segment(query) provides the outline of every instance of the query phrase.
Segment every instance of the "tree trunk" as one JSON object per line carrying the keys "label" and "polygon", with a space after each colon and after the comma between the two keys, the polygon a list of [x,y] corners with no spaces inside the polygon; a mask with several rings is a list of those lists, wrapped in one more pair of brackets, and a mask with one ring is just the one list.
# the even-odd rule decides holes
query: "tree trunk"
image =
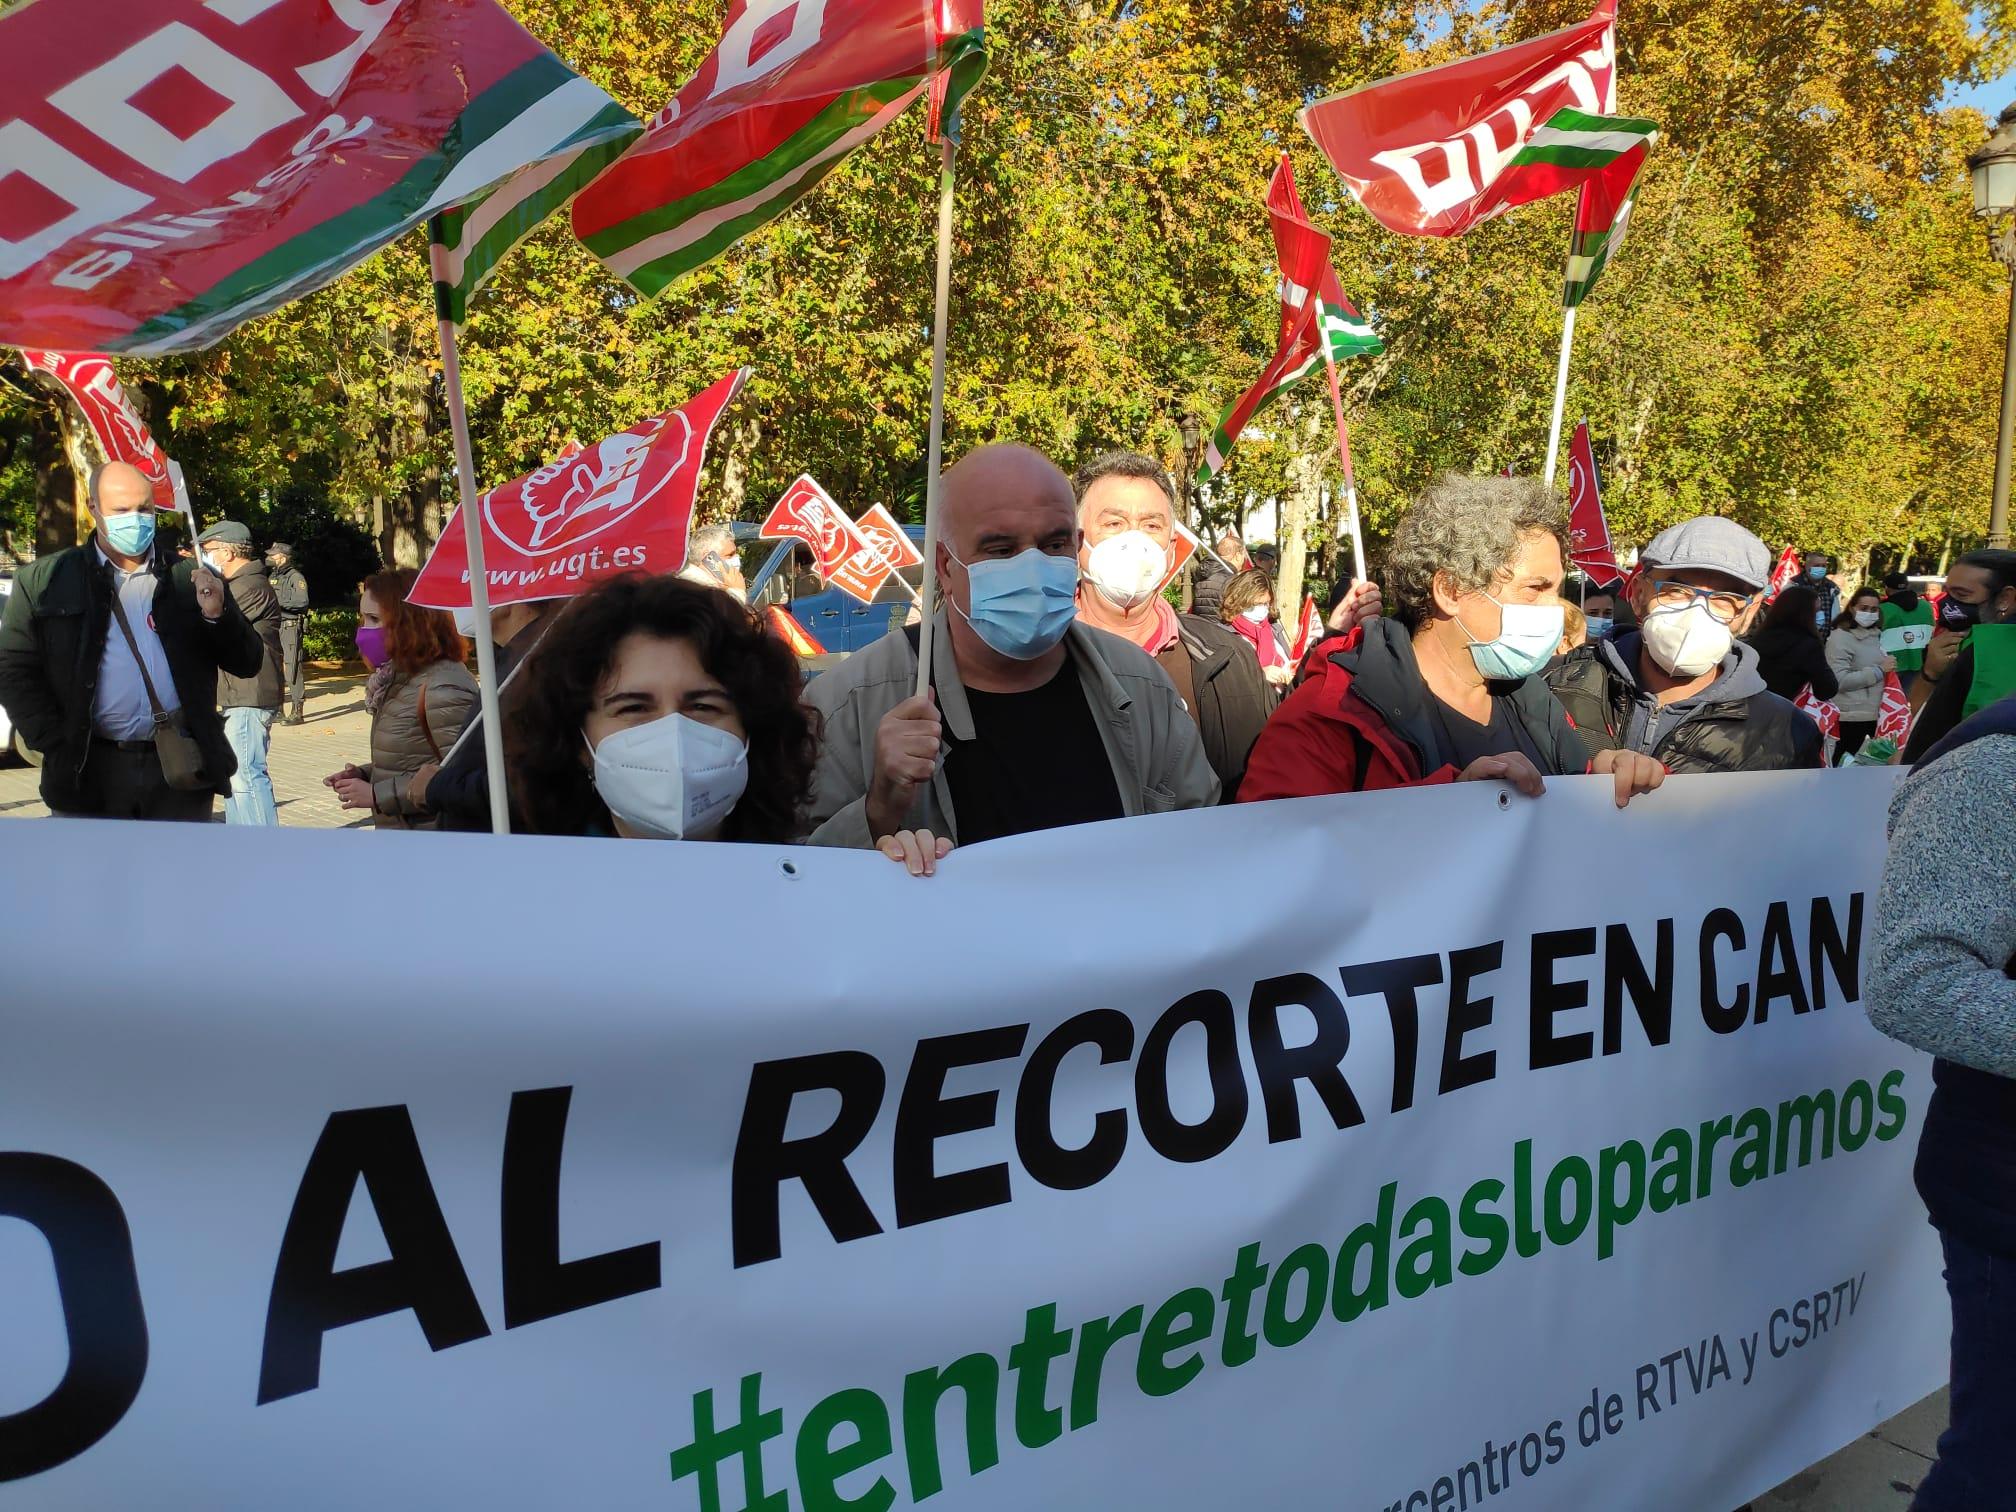
{"label": "tree trunk", "polygon": [[1299,426],[1303,441],[1288,469],[1289,486],[1280,504],[1278,539],[1279,563],[1274,600],[1284,624],[1292,624],[1300,609],[1307,556],[1306,538],[1309,523],[1317,516],[1325,466],[1324,436],[1321,413],[1316,406],[1305,404]]}

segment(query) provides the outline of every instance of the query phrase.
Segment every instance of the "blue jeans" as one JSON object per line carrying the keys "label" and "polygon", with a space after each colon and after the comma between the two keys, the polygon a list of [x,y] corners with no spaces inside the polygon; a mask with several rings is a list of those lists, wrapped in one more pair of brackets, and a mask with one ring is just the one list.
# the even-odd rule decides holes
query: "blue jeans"
{"label": "blue jeans", "polygon": [[1919,1487],[1912,1512],[2009,1512],[2016,1507],[2016,1441],[2010,1432],[2016,1424],[2016,1261],[1973,1246],[1941,1230],[1953,1320],[1951,1367],[1951,1423],[1938,1442],[1938,1459]]}
{"label": "blue jeans", "polygon": [[225,803],[226,824],[275,826],[278,822],[275,800],[267,765],[267,753],[276,710],[237,707],[222,710],[225,737],[236,758],[237,769],[231,780],[231,792]]}

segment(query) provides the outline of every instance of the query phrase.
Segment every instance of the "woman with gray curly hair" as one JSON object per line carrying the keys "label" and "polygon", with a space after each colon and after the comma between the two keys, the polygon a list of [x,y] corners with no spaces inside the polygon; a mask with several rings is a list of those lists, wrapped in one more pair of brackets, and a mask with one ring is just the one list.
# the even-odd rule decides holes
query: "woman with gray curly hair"
{"label": "woman with gray curly hair", "polygon": [[1244,801],[1469,780],[1505,779],[1532,797],[1543,791],[1543,776],[1601,772],[1615,776],[1617,804],[1660,785],[1666,773],[1659,763],[1630,751],[1606,750],[1592,760],[1542,675],[1562,639],[1564,614],[1559,596],[1567,555],[1567,509],[1557,495],[1532,480],[1443,475],[1419,495],[1403,519],[1387,552],[1385,597],[1390,617],[1369,622],[1284,702],[1254,747],[1239,796]]}

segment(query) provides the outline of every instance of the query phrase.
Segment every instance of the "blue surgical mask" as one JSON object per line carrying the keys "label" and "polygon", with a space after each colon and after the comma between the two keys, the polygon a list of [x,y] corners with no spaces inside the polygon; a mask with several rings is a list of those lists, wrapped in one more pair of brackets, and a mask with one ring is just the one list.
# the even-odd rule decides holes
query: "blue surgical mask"
{"label": "blue surgical mask", "polygon": [[[1469,649],[1477,669],[1488,680],[1519,681],[1544,669],[1556,653],[1565,630],[1565,617],[1561,604],[1548,605],[1499,604],[1503,616],[1499,636],[1488,642],[1470,637]],[[1458,617],[1457,625],[1468,638],[1471,634]],[[1496,605],[1500,602],[1488,595],[1483,595]]]}
{"label": "blue surgical mask", "polygon": [[1823,564],[1808,565],[1807,572],[1810,579],[1817,581],[1823,580],[1827,574],[1827,567]]}
{"label": "blue surgical mask", "polygon": [[951,558],[968,571],[971,609],[960,612],[983,642],[1002,656],[1024,661],[1039,658],[1059,643],[1075,617],[1079,570],[1075,556],[1052,556],[1032,547],[1008,559],[984,559],[970,564]]}
{"label": "blue surgical mask", "polygon": [[139,510],[105,517],[102,524],[106,539],[116,551],[125,556],[136,558],[143,555],[149,550],[155,536],[155,518],[153,510]]}
{"label": "blue surgical mask", "polygon": [[1614,618],[1605,616],[1586,616],[1587,638],[1592,641],[1609,638],[1614,628]]}

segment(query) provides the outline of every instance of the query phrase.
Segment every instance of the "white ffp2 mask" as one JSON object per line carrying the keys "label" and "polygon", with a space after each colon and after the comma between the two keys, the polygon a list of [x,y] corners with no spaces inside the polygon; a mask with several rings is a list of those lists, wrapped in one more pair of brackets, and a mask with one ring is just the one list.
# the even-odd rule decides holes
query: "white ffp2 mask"
{"label": "white ffp2 mask", "polygon": [[748,780],[746,743],[733,735],[677,712],[652,721],[609,733],[598,746],[591,745],[594,787],[612,815],[638,834],[660,839],[704,839],[713,837],[744,793]]}
{"label": "white ffp2 mask", "polygon": [[1644,618],[1640,628],[1644,647],[1655,663],[1672,676],[1691,678],[1701,676],[1718,667],[1728,655],[1733,643],[1733,629],[1717,620],[1699,599],[1682,609],[1656,609]]}
{"label": "white ffp2 mask", "polygon": [[1130,530],[1105,538],[1089,550],[1084,576],[1115,606],[1127,611],[1143,603],[1156,594],[1168,572],[1169,549],[1141,530]]}

